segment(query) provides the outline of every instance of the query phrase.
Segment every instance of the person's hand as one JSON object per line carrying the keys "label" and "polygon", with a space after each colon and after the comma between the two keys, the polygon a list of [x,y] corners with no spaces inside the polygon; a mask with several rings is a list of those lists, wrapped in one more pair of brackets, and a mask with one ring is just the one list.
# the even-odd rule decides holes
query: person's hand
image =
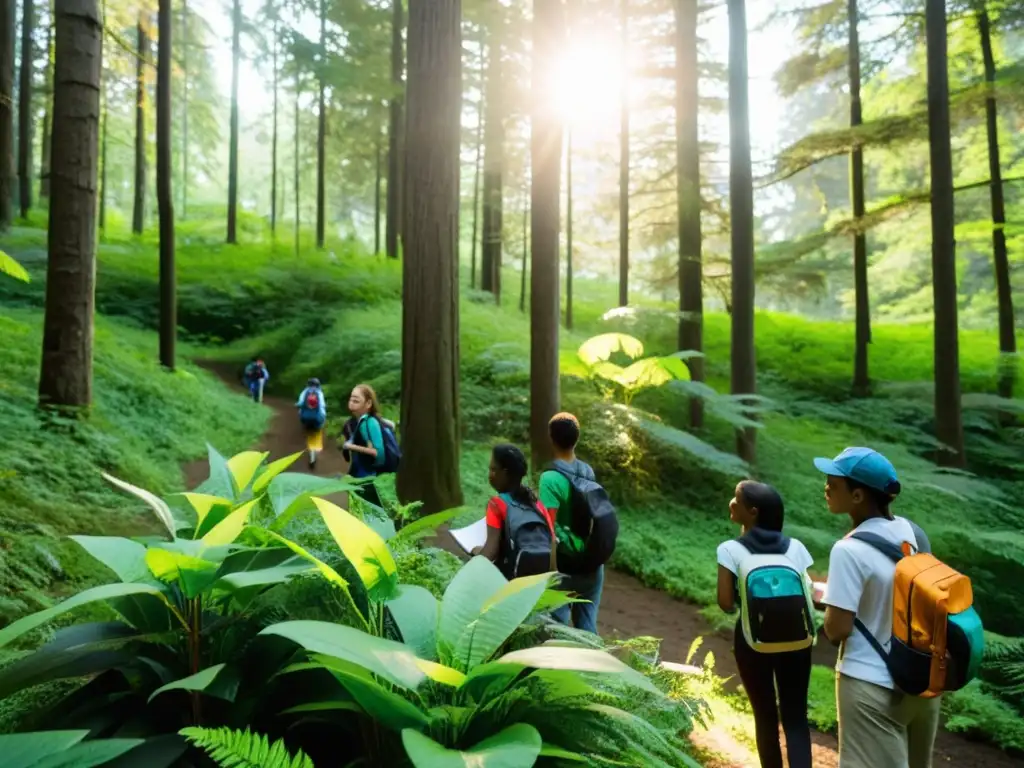
{"label": "person's hand", "polygon": [[355,446],[350,441],[346,441],[342,446],[343,450],[351,451]]}
{"label": "person's hand", "polygon": [[470,553],[472,556],[476,556],[480,554],[482,551],[482,546],[477,546],[472,549]]}

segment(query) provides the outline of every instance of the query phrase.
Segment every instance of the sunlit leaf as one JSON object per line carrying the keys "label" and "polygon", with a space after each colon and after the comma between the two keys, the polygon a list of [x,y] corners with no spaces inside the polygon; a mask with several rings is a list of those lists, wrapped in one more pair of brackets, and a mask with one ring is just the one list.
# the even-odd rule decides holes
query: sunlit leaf
{"label": "sunlit leaf", "polygon": [[517,723],[484,740],[467,750],[455,750],[446,748],[432,739],[412,729],[402,730],[402,738],[408,757],[416,768],[529,768],[534,765],[541,752],[542,740],[538,731],[531,724]]}
{"label": "sunlit leaf", "polygon": [[421,658],[432,660],[436,659],[436,640],[438,616],[438,604],[436,599],[426,588],[416,585],[400,585],[397,596],[387,603],[387,607],[398,626],[403,641]]}
{"label": "sunlit leaf", "polygon": [[248,487],[260,466],[270,453],[267,452],[248,451],[237,454],[227,461],[227,466],[232,475],[236,487],[240,493]]}
{"label": "sunlit leaf", "polygon": [[30,277],[27,271],[20,264],[7,254],[0,249],[0,272],[22,282],[30,282]]}
{"label": "sunlit leaf", "polygon": [[280,535],[274,532],[262,529],[262,533],[277,541],[287,547],[298,556],[313,564],[330,583],[348,592],[348,582],[341,576],[330,566],[317,558],[299,545]]}
{"label": "sunlit leaf", "polygon": [[188,501],[195,511],[197,516],[197,521],[196,530],[198,531],[202,526],[207,516],[212,509],[226,507],[229,511],[233,504],[231,500],[221,497],[206,494],[194,493],[183,493],[182,496]]}
{"label": "sunlit leaf", "polygon": [[313,509],[314,505],[311,499],[314,495],[322,497],[357,489],[362,484],[352,482],[352,478],[340,479],[325,478],[301,473],[283,473],[274,478],[268,485],[268,496],[277,519],[274,524],[275,530],[282,530],[295,515],[307,509]]}
{"label": "sunlit leaf", "polygon": [[145,561],[146,549],[143,545],[131,540],[121,537],[81,536],[71,536],[70,538],[85,549],[90,555],[114,572],[122,582],[139,582],[150,578],[150,573]]}
{"label": "sunlit leaf", "polygon": [[294,577],[314,573],[315,567],[309,564],[302,563],[289,565],[280,565],[268,568],[233,573],[223,576],[219,579],[218,584],[237,590],[257,586],[261,586],[282,583]]}
{"label": "sunlit leaf", "polygon": [[661,695],[659,691],[648,678],[602,650],[559,646],[546,644],[506,654],[497,660],[497,664],[516,665],[528,668],[555,670],[565,670],[614,675],[637,687]]}
{"label": "sunlit leaf", "polygon": [[452,687],[460,687],[466,678],[465,674],[457,670],[435,662],[422,659],[417,659],[417,664],[422,671],[433,681]]}
{"label": "sunlit leaf", "polygon": [[383,539],[363,522],[343,509],[321,498],[314,498],[314,503],[319,510],[334,540],[358,573],[371,599],[377,601],[385,601],[394,596],[397,590],[397,567],[390,551]]}
{"label": "sunlit leaf", "polygon": [[266,466],[257,477],[253,485],[253,493],[258,494],[264,491],[273,479],[286,470],[304,453],[298,452],[275,461]]}
{"label": "sunlit leaf", "polygon": [[199,595],[216,580],[218,567],[216,563],[200,558],[152,546],[146,552],[146,563],[155,577],[166,583],[178,583],[186,597],[191,599]]}
{"label": "sunlit leaf", "polygon": [[578,351],[579,358],[586,364],[592,366],[601,361],[607,361],[617,352],[621,352],[634,361],[643,355],[644,348],[642,342],[632,336],[621,333],[608,333],[593,337],[582,344]]}
{"label": "sunlit leaf", "polygon": [[451,509],[422,517],[402,527],[396,534],[395,539],[399,541],[411,542],[432,535],[443,525],[449,522],[467,510],[467,506]]}
{"label": "sunlit leaf", "polygon": [[173,540],[176,532],[175,522],[169,507],[163,500],[148,491],[121,480],[106,473],[101,473],[106,480],[116,486],[142,499],[154,512],[160,521],[168,531]]}
{"label": "sunlit leaf", "polygon": [[454,652],[464,631],[480,614],[486,601],[502,589],[508,582],[494,564],[485,557],[476,556],[461,568],[446,589],[442,601],[438,632],[438,640],[448,653]]}
{"label": "sunlit leaf", "polygon": [[205,546],[221,546],[232,544],[238,537],[249,520],[250,515],[258,500],[254,499],[235,509],[220,522],[201,539]]}

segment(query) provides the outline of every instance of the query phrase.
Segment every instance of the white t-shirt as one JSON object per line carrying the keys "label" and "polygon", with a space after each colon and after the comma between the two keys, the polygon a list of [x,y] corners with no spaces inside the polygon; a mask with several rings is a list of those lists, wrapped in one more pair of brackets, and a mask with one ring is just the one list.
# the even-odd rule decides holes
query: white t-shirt
{"label": "white t-shirt", "polygon": [[[733,574],[737,574],[740,561],[752,553],[736,540],[728,540],[719,545],[717,552],[717,562]],[[794,565],[797,569],[804,573],[813,563],[813,559],[803,543],[794,538],[790,538],[790,543],[785,555]]]}
{"label": "white t-shirt", "polygon": [[[848,537],[836,542],[831,551],[828,578],[823,603],[847,611],[854,612],[887,652],[891,643],[893,594],[895,566],[892,560],[866,543]],[[844,641],[837,664],[837,671],[852,678],[872,683],[890,689],[895,687],[884,662],[858,629],[854,628],[853,633]],[[872,518],[859,525],[855,531],[876,534],[898,545],[908,542],[917,550],[918,544],[913,527],[906,519],[897,517],[890,521],[883,518]]]}

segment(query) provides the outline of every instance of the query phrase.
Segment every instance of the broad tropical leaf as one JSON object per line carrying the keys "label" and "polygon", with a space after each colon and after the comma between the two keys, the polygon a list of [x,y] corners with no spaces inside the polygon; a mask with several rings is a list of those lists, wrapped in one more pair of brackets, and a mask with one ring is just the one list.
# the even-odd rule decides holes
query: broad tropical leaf
{"label": "broad tropical leaf", "polygon": [[244,492],[255,476],[257,471],[269,454],[268,452],[247,451],[235,455],[226,462],[239,493]]}
{"label": "broad tropical leaf", "polygon": [[226,665],[222,663],[209,667],[189,676],[185,677],[162,686],[152,693],[149,698],[150,703],[157,696],[168,691],[177,690],[208,692]]}
{"label": "broad tropical leaf", "polygon": [[199,532],[204,526],[211,511],[216,510],[212,515],[218,522],[223,519],[233,506],[233,502],[229,499],[222,497],[197,493],[183,493],[182,495],[190,504],[197,514],[196,534],[195,538],[199,538]]}
{"label": "broad tropical leaf", "polygon": [[65,751],[81,741],[90,733],[86,730],[74,731],[47,731],[16,734],[0,734],[0,752],[3,756],[3,768],[33,768],[42,760],[48,757]]}
{"label": "broad tropical leaf", "polygon": [[269,485],[272,480],[291,466],[299,457],[303,455],[303,452],[298,452],[274,461],[265,467],[259,474],[254,481],[252,490],[254,494],[262,493]]}
{"label": "broad tropical leaf", "polygon": [[380,536],[359,519],[337,506],[321,498],[313,498],[315,503],[336,543],[358,573],[372,601],[385,601],[394,596],[397,590],[397,566],[387,545]]}
{"label": "broad tropical leaf", "polygon": [[257,586],[265,586],[284,582],[294,577],[314,573],[315,567],[307,563],[293,563],[255,570],[235,572],[222,576],[217,583],[233,590],[237,590]]}
{"label": "broad tropical leaf", "polygon": [[418,659],[417,664],[422,671],[433,681],[452,687],[458,688],[465,682],[466,678],[465,674],[457,670],[435,662],[422,659]]}
{"label": "broad tropical leaf", "polygon": [[438,604],[436,598],[426,589],[417,585],[400,585],[397,596],[388,602],[387,606],[401,633],[402,639],[420,658],[436,661],[437,655],[436,645],[438,614]]}
{"label": "broad tropical leaf", "polygon": [[120,537],[84,536],[69,536],[94,558],[102,563],[117,575],[120,580],[127,583],[144,581],[150,579],[150,573],[145,561],[146,549],[143,545],[129,539]]}
{"label": "broad tropical leaf", "polygon": [[396,534],[394,538],[398,541],[412,542],[435,533],[438,528],[466,511],[467,507],[460,507],[455,509],[447,510],[420,518],[404,526]]}
{"label": "broad tropical leaf", "polygon": [[629,667],[605,651],[574,647],[565,647],[546,644],[540,646],[512,652],[497,659],[497,664],[516,665],[529,668],[572,671],[616,675],[630,684],[661,696],[660,691],[641,673]]}
{"label": "broad tropical leaf", "polygon": [[210,729],[193,727],[183,729],[179,733],[209,754],[214,761],[227,768],[314,768],[313,762],[299,750],[293,759],[282,740],[270,744],[265,735],[233,730],[228,728]]}
{"label": "broad tropical leaf", "polygon": [[106,480],[116,486],[142,499],[154,512],[160,521],[168,531],[173,540],[176,532],[176,526],[170,509],[164,501],[150,492],[114,477],[106,473],[101,473]]}
{"label": "broad tropical leaf", "polygon": [[227,461],[213,446],[208,444],[208,459],[210,470],[210,476],[196,490],[201,493],[208,494],[230,499],[234,502],[237,498],[240,490],[236,488],[234,478]]}
{"label": "broad tropical leaf", "polygon": [[181,586],[183,594],[190,599],[195,598],[217,580],[218,564],[204,559],[157,547],[151,547],[146,551],[145,560],[154,577],[165,583],[177,583]]}
{"label": "broad tropical leaf", "polygon": [[311,554],[299,545],[272,531],[260,529],[261,533],[283,544],[300,557],[313,564],[328,581],[348,593],[348,582],[331,567]]}
{"label": "broad tropical leaf", "polygon": [[634,361],[643,355],[644,348],[642,342],[632,336],[621,333],[608,333],[593,337],[582,344],[577,351],[581,360],[590,367],[600,362],[609,360],[613,354],[620,351]]}
{"label": "broad tropical leaf", "polygon": [[334,479],[299,473],[283,473],[273,478],[268,487],[268,493],[276,518],[274,528],[281,531],[296,514],[306,509],[313,509],[312,496],[325,496],[357,489],[362,483],[355,483],[350,479]]}
{"label": "broad tropical leaf", "polygon": [[464,631],[481,613],[486,602],[503,588],[508,582],[494,564],[485,558],[479,556],[474,558],[461,568],[447,588],[442,600],[440,618],[438,628],[438,644],[449,654],[454,652]]}
{"label": "broad tropical leaf", "polygon": [[351,627],[316,621],[289,621],[272,625],[262,631],[260,635],[277,635],[291,640],[311,652],[334,657],[361,667],[401,688],[414,689],[424,680],[425,675],[418,665],[416,657],[405,645],[386,639],[374,637]]}
{"label": "broad tropical leaf", "polygon": [[4,646],[31,630],[42,625],[55,618],[83,605],[95,602],[133,595],[151,595],[167,602],[163,590],[153,585],[138,583],[114,583],[100,586],[85,590],[63,601],[55,606],[22,618],[0,630],[0,647]]}
{"label": "broad tropical leaf", "polygon": [[76,744],[69,749],[58,754],[53,754],[37,763],[33,764],[33,768],[90,768],[107,765],[113,760],[140,746],[145,742],[141,739],[112,739],[90,740]]}
{"label": "broad tropical leaf", "polygon": [[408,729],[402,732],[403,744],[409,757],[415,768],[529,768],[534,765],[541,752],[542,744],[540,733],[532,726],[522,722],[508,727],[493,736],[480,742],[470,749],[464,751],[448,749],[426,736],[414,730]]}
{"label": "broad tropical leaf", "polygon": [[27,271],[16,261],[10,256],[0,249],[0,272],[22,282],[30,282],[30,277]]}
{"label": "broad tropical leaf", "polygon": [[238,537],[249,520],[252,511],[259,501],[254,499],[233,510],[220,522],[201,538],[204,545],[212,547],[232,544]]}
{"label": "broad tropical leaf", "polygon": [[390,729],[401,732],[404,728],[427,729],[430,724],[430,717],[408,700],[380,685],[364,668],[346,661],[317,654],[315,661],[331,671],[337,680],[359,706],[369,717]]}

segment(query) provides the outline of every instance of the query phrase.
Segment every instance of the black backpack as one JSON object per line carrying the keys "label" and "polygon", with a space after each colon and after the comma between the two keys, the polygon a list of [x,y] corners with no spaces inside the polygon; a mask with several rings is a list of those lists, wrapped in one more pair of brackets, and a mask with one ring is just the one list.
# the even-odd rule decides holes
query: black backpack
{"label": "black backpack", "polygon": [[536,505],[527,505],[515,499],[509,494],[501,494],[500,498],[506,503],[505,532],[499,568],[508,580],[516,578],[550,572],[550,556],[552,544],[551,528],[547,519]]}
{"label": "black backpack", "polygon": [[558,553],[559,572],[570,574],[581,574],[592,573],[611,559],[616,547],[619,525],[615,508],[611,502],[606,491],[597,481],[592,468],[581,460],[571,463],[559,460],[552,463],[548,468],[569,479],[571,491],[570,502],[572,515],[570,530],[586,543],[584,551],[579,553],[564,552],[560,549]]}

